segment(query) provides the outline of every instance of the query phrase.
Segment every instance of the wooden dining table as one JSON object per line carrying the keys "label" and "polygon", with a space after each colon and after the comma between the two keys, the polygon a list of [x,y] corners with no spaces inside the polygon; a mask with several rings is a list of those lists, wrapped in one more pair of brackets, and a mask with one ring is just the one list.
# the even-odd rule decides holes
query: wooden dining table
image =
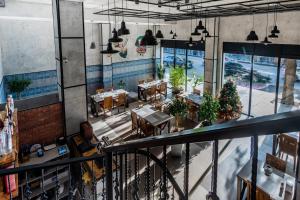
{"label": "wooden dining table", "polygon": [[[256,185],[262,190],[266,193],[270,195],[270,197],[274,200],[282,200],[286,199],[284,195],[292,195],[290,196],[291,200],[293,195],[295,184],[295,178],[285,173],[280,171],[273,168],[273,172],[271,175],[267,176],[265,173],[264,168],[264,164],[266,164],[262,161],[258,160],[257,171],[257,181]],[[250,184],[251,182],[252,166],[252,162],[250,159],[242,169],[241,169],[237,175],[237,200],[241,200],[241,193],[243,190],[244,184],[241,184],[247,180]],[[286,191],[287,185],[287,184],[293,187],[292,192],[291,194],[290,194]],[[280,191],[281,183],[285,184],[284,185],[283,191],[281,195],[280,196]]]}
{"label": "wooden dining table", "polygon": [[91,96],[91,109],[93,114],[98,113],[99,113],[100,109],[99,103],[103,102],[105,97],[113,96],[113,99],[117,98],[119,94],[126,93],[124,94],[128,95],[128,92],[126,90],[122,89],[116,89],[118,90],[107,91],[105,92],[92,95]]}
{"label": "wooden dining table", "polygon": [[155,110],[149,105],[145,105],[145,106],[132,109],[132,112],[136,113],[138,117],[143,119],[145,120],[154,127],[155,127],[155,132],[156,134],[158,130],[160,135],[161,134],[163,129],[168,125],[168,133],[170,133],[170,128],[171,123],[170,122],[173,117],[163,112]]}
{"label": "wooden dining table", "polygon": [[199,107],[201,105],[203,101],[203,96],[197,95],[198,94],[188,93],[183,93],[179,95],[181,97],[191,101],[197,106]]}
{"label": "wooden dining table", "polygon": [[146,82],[142,84],[139,84],[138,87],[138,98],[141,99],[142,99],[141,94],[142,91],[146,90],[151,87],[153,86],[157,86],[156,87],[160,85],[162,82],[161,80],[154,80],[150,82]]}

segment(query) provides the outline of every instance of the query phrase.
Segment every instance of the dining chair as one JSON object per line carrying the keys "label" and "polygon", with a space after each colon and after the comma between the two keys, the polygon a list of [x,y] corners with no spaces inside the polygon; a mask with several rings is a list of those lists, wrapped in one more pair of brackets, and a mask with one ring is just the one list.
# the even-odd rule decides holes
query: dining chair
{"label": "dining chair", "polygon": [[110,87],[108,87],[106,91],[109,91],[107,92],[112,91],[114,90],[114,87],[112,86]]}
{"label": "dining chair", "polygon": [[166,97],[167,95],[167,82],[163,82],[159,85],[158,85],[157,89],[157,93],[161,96],[162,95]]}
{"label": "dining chair", "polygon": [[136,131],[136,134],[139,134],[139,123],[137,115],[135,112],[131,112],[132,127],[132,131]]}
{"label": "dining chair", "polygon": [[287,165],[285,161],[280,159],[281,158],[279,158],[268,153],[266,153],[266,159],[265,163],[276,169],[285,173],[286,171],[286,165]]}
{"label": "dining chair", "polygon": [[[270,194],[267,193],[260,188],[261,187],[256,187],[256,200],[271,200],[271,198]],[[251,182],[247,181],[246,180],[247,188],[247,200],[251,200]]]}
{"label": "dining chair", "polygon": [[148,99],[147,98],[149,97],[150,102],[154,102],[156,99],[156,86],[151,86],[150,88],[146,89],[146,93],[145,96],[146,102]]}
{"label": "dining chair", "polygon": [[193,89],[193,94],[199,95],[200,97],[201,93],[201,90],[194,88]]}
{"label": "dining chair", "polygon": [[106,111],[110,111],[112,114],[113,104],[113,100],[112,96],[107,96],[109,97],[105,97],[103,102],[101,106],[103,110],[104,114],[105,117]]}
{"label": "dining chair", "polygon": [[145,80],[139,80],[138,82],[139,86],[140,84],[144,84],[145,82]]}
{"label": "dining chair", "polygon": [[140,119],[139,124],[140,130],[143,134],[144,137],[150,136],[154,136],[155,134],[155,128],[144,119]]}
{"label": "dining chair", "polygon": [[278,137],[279,143],[279,156],[282,160],[285,153],[286,154],[286,158],[287,160],[288,156],[292,156],[294,161],[294,165],[293,170],[295,170],[296,166],[297,155],[298,147],[298,143],[297,139],[288,135],[284,134],[280,134]]}
{"label": "dining chair", "polygon": [[105,92],[106,91],[102,88],[97,88],[96,91],[97,95],[98,94]]}
{"label": "dining chair", "polygon": [[119,112],[119,108],[122,107],[124,108],[124,113],[126,109],[126,93],[120,93],[114,101],[114,107],[118,108],[118,114]]}
{"label": "dining chair", "polygon": [[198,107],[193,103],[194,102],[188,99],[186,99],[186,101],[188,108],[188,114],[191,119],[191,120],[196,121],[198,109]]}
{"label": "dining chair", "polygon": [[153,80],[153,78],[147,78],[147,82],[152,82]]}

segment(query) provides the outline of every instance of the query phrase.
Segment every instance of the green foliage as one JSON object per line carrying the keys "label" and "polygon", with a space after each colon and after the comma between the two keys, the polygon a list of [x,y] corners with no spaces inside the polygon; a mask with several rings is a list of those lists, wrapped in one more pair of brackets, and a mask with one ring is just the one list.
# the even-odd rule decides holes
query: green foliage
{"label": "green foliage", "polygon": [[172,114],[174,116],[178,115],[184,117],[187,113],[188,107],[186,103],[176,98],[173,98],[172,102],[168,105],[168,109],[171,115]]}
{"label": "green foliage", "polygon": [[237,88],[235,84],[232,80],[228,80],[224,85],[220,93],[219,99],[220,107],[219,111],[222,118],[228,120],[237,117],[241,114],[242,110],[242,107],[239,95],[238,96]]}
{"label": "green foliage", "polygon": [[217,120],[219,108],[220,106],[218,100],[213,97],[212,95],[208,93],[204,93],[203,98],[204,98],[199,110],[199,116],[200,120],[205,122],[209,124],[210,125]]}
{"label": "green foliage", "polygon": [[163,65],[158,65],[157,68],[157,75],[159,80],[163,80],[165,73],[165,69]]}
{"label": "green foliage", "polygon": [[125,89],[126,87],[126,83],[122,80],[120,80],[118,84],[118,88],[121,89]]}
{"label": "green foliage", "polygon": [[202,82],[204,81],[204,76],[202,75],[197,76],[193,71],[192,78],[188,79],[188,81],[192,83],[192,86],[193,88],[197,86]]}
{"label": "green foliage", "polygon": [[21,92],[25,90],[31,83],[31,80],[23,79],[16,79],[18,78],[15,79],[8,82],[8,85],[10,92],[18,94],[17,95],[17,97],[19,97]]}
{"label": "green foliage", "polygon": [[171,68],[170,73],[170,84],[172,85],[173,89],[178,90],[180,90],[184,84],[185,82],[185,69],[183,67],[177,66],[175,68]]}

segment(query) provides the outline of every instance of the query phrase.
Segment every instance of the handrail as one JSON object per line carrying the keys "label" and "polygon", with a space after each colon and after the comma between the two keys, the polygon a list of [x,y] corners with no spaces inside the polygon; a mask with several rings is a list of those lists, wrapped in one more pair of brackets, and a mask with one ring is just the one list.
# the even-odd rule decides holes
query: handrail
{"label": "handrail", "polygon": [[264,116],[245,120],[237,121],[231,121],[226,123],[213,125],[213,126],[199,128],[187,130],[179,132],[166,135],[154,136],[141,139],[133,140],[127,142],[119,143],[114,144],[104,148],[104,152],[112,152],[123,151],[133,149],[144,148],[148,148],[167,145],[171,145],[195,142],[201,142],[217,140],[239,138],[263,135],[267,135],[287,132],[298,131],[300,130],[300,111],[291,111],[288,112]]}

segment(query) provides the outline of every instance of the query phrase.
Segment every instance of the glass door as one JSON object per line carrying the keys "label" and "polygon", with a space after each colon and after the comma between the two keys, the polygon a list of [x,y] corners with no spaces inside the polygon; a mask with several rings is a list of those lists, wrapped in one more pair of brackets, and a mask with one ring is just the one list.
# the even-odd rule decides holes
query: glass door
{"label": "glass door", "polygon": [[201,91],[201,94],[203,94],[204,82],[204,51],[192,50],[188,50],[187,55],[187,75],[186,73],[187,79],[187,91],[188,93],[192,93],[193,91],[194,82],[195,80],[193,79],[198,79],[199,81],[195,87],[196,89]]}
{"label": "glass door", "polygon": [[163,48],[162,63],[165,69],[165,72],[164,81],[168,83],[168,87],[172,87],[169,84],[170,68],[175,66],[175,49],[173,48]]}

